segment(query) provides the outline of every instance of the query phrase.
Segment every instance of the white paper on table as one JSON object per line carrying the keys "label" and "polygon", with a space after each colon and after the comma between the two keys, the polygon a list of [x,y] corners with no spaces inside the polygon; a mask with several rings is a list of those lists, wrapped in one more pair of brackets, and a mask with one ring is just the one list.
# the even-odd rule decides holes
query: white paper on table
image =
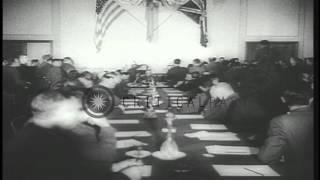
{"label": "white paper on table", "polygon": [[191,129],[198,130],[227,130],[227,127],[225,125],[221,124],[190,124],[191,128]]}
{"label": "white paper on table", "polygon": [[189,98],[190,97],[182,96],[177,97],[171,96],[169,97],[170,101],[174,101],[172,100],[173,98],[175,102],[178,98],[179,102],[181,100],[188,100]]}
{"label": "white paper on table", "polygon": [[198,131],[196,132],[190,133],[186,133],[185,135],[186,137],[195,138],[201,137],[212,136],[219,136],[217,137],[226,136],[235,136],[236,134],[237,133],[229,132],[214,132],[202,131]]}
{"label": "white paper on table", "polygon": [[125,139],[123,140],[117,140],[116,145],[116,146],[118,149],[125,148],[133,147],[138,146],[144,146],[149,144],[133,139]]}
{"label": "white paper on table", "polygon": [[139,103],[137,99],[135,100],[137,101],[121,101],[121,104],[128,105],[138,105],[138,103]]}
{"label": "white paper on table", "polygon": [[152,170],[152,166],[150,165],[144,165],[142,166],[138,166],[139,170],[140,168],[141,176],[144,177],[150,177],[151,175]]}
{"label": "white paper on table", "polygon": [[[166,128],[162,128],[162,130],[161,131],[165,133],[169,132],[168,131],[168,129]],[[170,131],[172,131],[172,133],[176,133],[176,129],[174,128]]]}
{"label": "white paper on table", "polygon": [[220,176],[280,176],[279,174],[270,167],[267,165],[212,165],[214,169],[218,172]]}
{"label": "white paper on table", "polygon": [[165,92],[170,93],[184,93],[182,91],[176,90],[164,90]]}
{"label": "white paper on table", "polygon": [[225,146],[217,145],[214,145],[210,146],[206,146],[206,149],[208,153],[213,154],[226,155],[224,154],[231,155],[229,154],[236,155],[248,155],[257,154],[259,151],[259,149],[254,147],[242,146]]}
{"label": "white paper on table", "polygon": [[156,113],[167,113],[169,111],[167,110],[155,110]]}
{"label": "white paper on table", "polygon": [[107,121],[111,124],[139,124],[139,120],[135,119],[119,119],[115,120],[111,119]]}
{"label": "white paper on table", "polygon": [[182,103],[178,104],[174,103],[169,105],[172,107],[182,107],[184,104],[188,104],[186,103]]}
{"label": "white paper on table", "polygon": [[168,96],[185,96],[183,94],[179,93],[169,93]]}
{"label": "white paper on table", "polygon": [[134,105],[130,105],[128,106],[124,106],[126,110],[127,109],[143,109],[146,107],[142,106]]}
{"label": "white paper on table", "polygon": [[203,119],[204,118],[203,115],[197,114],[181,114],[179,115],[177,114],[175,115],[176,119]]}
{"label": "white paper on table", "polygon": [[208,141],[240,141],[240,138],[235,135],[223,135],[217,136],[213,135],[210,135],[206,136],[198,137],[199,140]]}
{"label": "white paper on table", "polygon": [[201,131],[197,131],[199,132],[191,133],[186,133],[185,136],[191,138],[198,138],[199,140],[212,141],[240,141],[240,138],[236,136],[238,135],[236,133],[228,132],[213,132]]}
{"label": "white paper on table", "polygon": [[136,102],[137,103],[142,99],[135,98],[137,99],[121,99],[120,102],[123,103],[131,103]]}
{"label": "white paper on table", "polygon": [[127,114],[140,114],[145,112],[142,110],[126,110],[122,113]]}
{"label": "white paper on table", "polygon": [[115,136],[118,137],[144,137],[151,136],[151,134],[149,132],[145,131],[119,131],[115,133]]}

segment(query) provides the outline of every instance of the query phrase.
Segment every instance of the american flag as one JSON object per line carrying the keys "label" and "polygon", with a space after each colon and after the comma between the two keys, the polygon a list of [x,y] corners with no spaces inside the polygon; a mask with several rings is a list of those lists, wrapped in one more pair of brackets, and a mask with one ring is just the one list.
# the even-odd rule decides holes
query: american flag
{"label": "american flag", "polygon": [[96,3],[96,20],[95,35],[94,39],[97,51],[98,52],[101,50],[103,39],[108,29],[117,18],[126,11],[126,10],[121,7],[115,0],[97,0]]}
{"label": "american flag", "polygon": [[189,0],[189,1],[178,8],[178,10],[185,14],[185,15],[189,17],[198,24],[200,24],[201,33],[201,37],[200,42],[202,46],[206,47],[207,45],[208,40],[207,37],[207,26],[206,7],[206,0]]}

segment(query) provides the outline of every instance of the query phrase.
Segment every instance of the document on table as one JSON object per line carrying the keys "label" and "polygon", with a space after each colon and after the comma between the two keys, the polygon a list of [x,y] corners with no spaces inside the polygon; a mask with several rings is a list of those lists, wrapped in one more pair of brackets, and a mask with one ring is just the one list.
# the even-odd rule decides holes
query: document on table
{"label": "document on table", "polygon": [[181,93],[168,93],[168,96],[185,96]]}
{"label": "document on table", "polygon": [[126,110],[122,113],[127,114],[140,114],[145,112],[142,110]]}
{"label": "document on table", "polygon": [[145,107],[144,106],[132,105],[123,106],[126,108],[124,109],[144,109]]}
{"label": "document on table", "polygon": [[145,131],[119,131],[115,133],[115,136],[118,137],[144,137],[151,136],[151,134],[149,132]]}
{"label": "document on table", "polygon": [[190,124],[191,128],[191,129],[198,130],[227,130],[226,126],[222,124]]}
{"label": "document on table", "polygon": [[191,133],[186,133],[185,136],[191,138],[198,138],[199,140],[210,141],[240,141],[240,139],[241,138],[237,137],[237,134],[230,132],[213,132],[201,131],[197,131],[199,132]]}
{"label": "document on table", "polygon": [[179,114],[181,115],[177,114],[175,115],[176,119],[203,119],[204,118],[203,115],[197,114]]}
{"label": "document on table", "polygon": [[111,119],[107,121],[111,124],[139,124],[139,120],[135,119],[119,119],[115,120]]}
{"label": "document on table", "polygon": [[248,155],[257,154],[259,151],[259,149],[254,147],[242,146],[225,146],[217,145],[213,145],[211,146],[207,146],[205,147],[208,153],[212,154],[223,155]]}
{"label": "document on table", "polygon": [[171,96],[169,97],[170,101],[175,101],[180,100],[178,101],[183,100],[188,100],[189,98],[190,97],[182,96],[177,97],[173,96]]}
{"label": "document on table", "polygon": [[267,165],[212,165],[214,169],[218,172],[220,176],[280,176],[280,174],[279,174],[270,167]]}
{"label": "document on table", "polygon": [[141,176],[144,177],[150,177],[151,175],[152,170],[152,166],[150,165],[145,165],[141,166],[138,166],[136,167],[140,169]]}
{"label": "document on table", "polygon": [[240,138],[235,135],[229,134],[223,134],[219,135],[211,135],[200,137],[198,137],[199,140],[208,141],[240,141]]}
{"label": "document on table", "polygon": [[173,103],[169,105],[172,107],[182,107],[184,104],[188,104],[186,103],[181,103],[179,104]]}
{"label": "document on table", "polygon": [[117,140],[116,145],[116,146],[118,149],[125,148],[140,146],[144,146],[149,144],[133,139],[125,139],[123,140]]}
{"label": "document on table", "polygon": [[170,93],[184,93],[182,91],[176,90],[165,90],[165,92]]}
{"label": "document on table", "polygon": [[155,110],[156,113],[167,113],[169,111],[167,110],[162,110],[158,109],[160,110]]}

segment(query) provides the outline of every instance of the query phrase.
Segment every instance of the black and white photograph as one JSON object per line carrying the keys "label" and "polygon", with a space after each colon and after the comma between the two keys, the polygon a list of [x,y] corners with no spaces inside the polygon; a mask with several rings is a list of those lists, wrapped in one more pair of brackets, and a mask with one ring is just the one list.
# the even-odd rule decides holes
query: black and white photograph
{"label": "black and white photograph", "polygon": [[313,180],[318,179],[317,165],[318,161],[317,126],[317,96],[316,45],[315,0],[2,0],[2,22],[3,28],[2,39],[2,179],[7,180]]}

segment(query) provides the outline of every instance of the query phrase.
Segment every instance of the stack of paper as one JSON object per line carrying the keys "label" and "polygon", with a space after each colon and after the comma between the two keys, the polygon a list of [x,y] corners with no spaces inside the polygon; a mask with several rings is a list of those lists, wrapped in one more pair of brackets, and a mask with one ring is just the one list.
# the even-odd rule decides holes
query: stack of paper
{"label": "stack of paper", "polygon": [[226,126],[222,124],[190,124],[191,128],[191,129],[198,130],[227,130]]}
{"label": "stack of paper", "polygon": [[111,119],[107,121],[111,124],[139,124],[139,120],[135,119],[125,120],[127,119],[121,119],[113,120]]}
{"label": "stack of paper", "polygon": [[179,115],[177,114],[175,115],[176,119],[203,119],[204,118],[203,115],[197,114],[181,114]]}
{"label": "stack of paper", "polygon": [[214,169],[218,172],[220,176],[280,176],[279,174],[267,165],[212,165]]}
{"label": "stack of paper", "polygon": [[121,148],[126,148],[140,146],[144,146],[148,144],[134,139],[125,139],[123,140],[118,140],[116,144],[116,147],[120,149]]}
{"label": "stack of paper", "polygon": [[151,136],[151,134],[149,132],[145,131],[119,131],[115,133],[115,136],[118,137],[144,137]]}
{"label": "stack of paper", "polygon": [[208,153],[222,155],[248,155],[257,154],[259,151],[259,149],[254,147],[242,146],[227,146],[214,145],[210,146],[206,146],[206,149]]}

